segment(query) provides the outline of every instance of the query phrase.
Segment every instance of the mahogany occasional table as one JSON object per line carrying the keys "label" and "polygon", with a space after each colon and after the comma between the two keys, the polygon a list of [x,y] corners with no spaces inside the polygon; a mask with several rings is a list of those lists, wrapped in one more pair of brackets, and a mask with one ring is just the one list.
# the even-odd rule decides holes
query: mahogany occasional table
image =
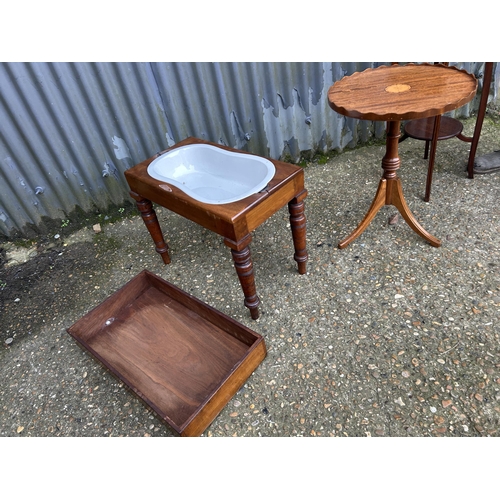
{"label": "mahogany occasional table", "polygon": [[[238,277],[244,293],[244,304],[249,308],[252,319],[257,319],[259,315],[258,306],[260,302],[256,292],[253,269],[249,245],[252,239],[251,232],[284,206],[288,205],[293,242],[295,251],[294,256],[300,274],[306,274],[306,262],[308,258],[306,247],[306,221],[304,213],[304,200],[308,194],[304,186],[304,173],[302,168],[291,164],[269,159],[275,165],[276,173],[265,189],[238,201],[224,204],[208,204],[196,200],[174,186],[151,177],[147,171],[148,165],[159,155],[155,155],[124,172],[131,191],[130,195],[135,199],[144,222],[151,235],[156,247],[165,264],[170,264],[168,246],[164,239],[152,202],[164,207],[224,237],[224,243],[230,248]],[[195,138],[187,138],[168,150],[192,144],[206,144],[242,154],[251,154]]]}
{"label": "mahogany occasional table", "polygon": [[440,240],[428,233],[416,220],[409,208],[404,197],[401,182],[397,172],[401,163],[398,154],[398,142],[401,134],[400,121],[436,116],[463,106],[473,98],[477,89],[477,81],[475,77],[464,70],[441,65],[425,64],[409,64],[404,66],[394,65],[368,69],[343,78],[329,88],[328,97],[330,107],[340,114],[357,119],[387,121],[386,153],[382,160],[383,174],[370,208],[357,228],[346,238],[339,243],[339,248],[345,248],[365,230],[382,206],[394,205],[411,228],[433,246],[438,248],[441,244]]}

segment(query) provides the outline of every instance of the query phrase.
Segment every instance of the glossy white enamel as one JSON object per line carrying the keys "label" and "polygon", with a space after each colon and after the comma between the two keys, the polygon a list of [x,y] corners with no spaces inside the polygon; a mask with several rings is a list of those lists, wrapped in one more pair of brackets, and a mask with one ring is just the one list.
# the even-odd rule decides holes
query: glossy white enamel
{"label": "glossy white enamel", "polygon": [[214,146],[203,144],[192,144],[175,149],[163,154],[148,165],[148,173],[151,177],[177,187],[193,198],[201,202],[213,204],[223,204],[240,200],[265,188],[275,173],[275,168],[271,161],[264,158],[247,154],[228,151]]}

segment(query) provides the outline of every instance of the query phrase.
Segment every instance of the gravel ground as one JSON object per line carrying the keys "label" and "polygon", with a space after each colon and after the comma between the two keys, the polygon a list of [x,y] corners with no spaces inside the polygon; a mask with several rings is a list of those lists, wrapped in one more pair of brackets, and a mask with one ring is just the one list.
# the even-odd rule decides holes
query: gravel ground
{"label": "gravel ground", "polygon": [[[454,139],[439,143],[430,203],[423,202],[427,163],[423,158],[424,143],[409,139],[400,144],[401,175],[408,204],[422,226],[443,241],[441,248],[433,248],[406,226],[394,207],[384,207],[364,233],[347,248],[339,251],[336,244],[354,229],[366,212],[377,188],[385,146],[378,144],[334,154],[325,163],[311,162],[305,169],[307,190],[306,208],[309,261],[307,275],[297,274],[286,207],[256,230],[251,245],[258,292],[262,302],[260,319],[252,321],[246,308],[228,249],[219,237],[160,207],[157,212],[169,244],[173,263],[164,267],[138,214],[107,224],[103,219],[101,232],[96,234],[90,225],[70,234],[50,235],[24,246],[3,243],[3,264],[0,270],[1,305],[0,368],[0,436],[159,436],[169,437],[174,434],[110,374],[77,346],[65,329],[145,268],[185,290],[264,336],[269,354],[202,436],[320,436],[357,437],[498,436],[500,432],[500,348],[498,326],[500,307],[499,251],[500,247],[500,172],[467,179],[464,170],[470,145]],[[478,156],[500,148],[499,113],[490,109],[483,128]],[[464,120],[465,132],[471,136],[475,119]]]}

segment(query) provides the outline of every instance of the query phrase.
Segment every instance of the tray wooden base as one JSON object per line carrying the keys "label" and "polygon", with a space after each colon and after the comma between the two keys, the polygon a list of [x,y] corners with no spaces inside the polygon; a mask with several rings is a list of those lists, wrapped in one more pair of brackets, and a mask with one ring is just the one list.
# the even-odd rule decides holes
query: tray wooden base
{"label": "tray wooden base", "polygon": [[169,426],[180,436],[198,436],[203,432],[266,356],[266,349],[263,337],[151,273],[145,270],[66,330],[72,337],[124,383]]}

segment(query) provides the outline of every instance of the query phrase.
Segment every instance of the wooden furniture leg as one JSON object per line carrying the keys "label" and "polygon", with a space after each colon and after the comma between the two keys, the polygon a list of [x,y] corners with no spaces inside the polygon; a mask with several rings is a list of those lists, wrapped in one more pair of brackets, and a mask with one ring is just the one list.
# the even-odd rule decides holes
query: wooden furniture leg
{"label": "wooden furniture leg", "polygon": [[259,297],[257,296],[252,262],[249,244],[251,240],[251,235],[248,235],[239,242],[235,242],[227,238],[224,239],[224,242],[231,250],[235,268],[244,294],[244,305],[249,308],[252,319],[257,319],[259,315],[258,307],[260,303]]}
{"label": "wooden furniture leg", "polygon": [[308,260],[308,256],[306,248],[306,218],[304,212],[304,199],[307,195],[307,191],[304,190],[288,203],[288,207],[290,216],[290,223],[295,253],[294,254],[294,259],[298,265],[298,270],[299,274],[306,274],[306,261]]}
{"label": "wooden furniture leg", "polygon": [[[435,156],[436,152],[440,126],[441,122],[441,115],[437,115],[434,121],[434,125],[431,143],[430,146],[430,157],[428,163],[428,172],[426,182],[426,189],[424,199],[424,201],[429,202],[430,198],[432,179],[434,164]],[[428,149],[428,141],[426,141],[426,156]]]}
{"label": "wooden furniture leg", "polygon": [[392,190],[392,197],[389,203],[395,206],[401,214],[409,226],[418,234],[430,243],[433,247],[440,247],[442,242],[426,231],[416,220],[409,208],[404,197],[402,189],[401,180],[398,178],[388,182],[391,182],[395,184]]}
{"label": "wooden furniture leg", "polygon": [[478,114],[473,135],[471,142],[471,146],[467,168],[468,178],[472,179],[474,175],[473,171],[474,167],[474,162],[482,126],[484,120],[492,77],[493,62],[485,62],[485,65],[483,81],[483,85]]}
{"label": "wooden furniture leg", "polygon": [[137,207],[141,214],[143,220],[155,244],[156,250],[160,255],[165,265],[171,262],[168,250],[168,245],[165,241],[154,209],[150,200],[146,199],[134,192],[130,192],[131,197],[135,199]]}
{"label": "wooden furniture leg", "polygon": [[355,230],[347,237],[338,244],[338,248],[342,249],[346,247],[363,232],[370,223],[382,206],[385,206],[386,194],[386,185],[387,181],[385,179],[381,179],[374,199],[368,211],[361,222]]}
{"label": "wooden furniture leg", "polygon": [[[400,121],[390,121],[388,125],[386,145],[386,153],[382,161],[382,167],[384,171],[382,179],[381,179],[374,199],[368,211],[363,219],[356,229],[346,238],[339,243],[338,248],[344,248],[362,233],[370,223],[382,206],[388,205],[392,205],[396,207],[410,227],[418,234],[429,242],[433,247],[439,247],[441,244],[440,240],[431,235],[418,223],[408,207],[404,197],[400,178],[398,177],[397,172],[400,166],[400,159],[398,155],[398,145],[400,134]],[[435,151],[435,146],[431,148],[431,156]]]}

